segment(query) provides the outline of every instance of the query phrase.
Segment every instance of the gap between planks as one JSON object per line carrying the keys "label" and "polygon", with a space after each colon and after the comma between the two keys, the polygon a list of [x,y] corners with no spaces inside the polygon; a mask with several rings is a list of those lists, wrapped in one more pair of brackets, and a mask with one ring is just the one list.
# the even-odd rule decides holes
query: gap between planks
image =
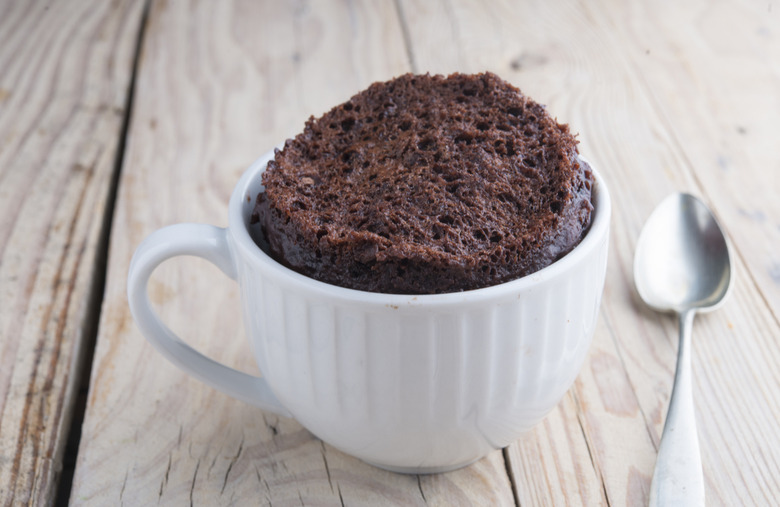
{"label": "gap between planks", "polygon": [[87,393],[90,380],[102,306],[105,290],[110,239],[116,200],[122,167],[124,162],[127,137],[131,121],[137,74],[145,36],[151,0],[145,0],[136,36],[131,75],[128,85],[121,128],[116,153],[96,254],[96,273],[89,290],[88,303],[89,313],[85,318],[86,324],[81,354],[74,369],[75,375],[73,383],[77,390],[76,399],[74,400],[67,432],[63,461],[63,468],[55,491],[54,502],[55,506],[68,506],[81,436],[81,427],[85,417]]}

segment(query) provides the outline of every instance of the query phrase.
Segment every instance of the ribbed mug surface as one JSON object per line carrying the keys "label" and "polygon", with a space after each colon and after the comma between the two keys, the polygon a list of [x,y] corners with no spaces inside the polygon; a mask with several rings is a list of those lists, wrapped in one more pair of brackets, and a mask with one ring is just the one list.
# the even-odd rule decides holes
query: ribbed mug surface
{"label": "ribbed mug surface", "polygon": [[556,263],[532,275],[496,286],[453,294],[411,296],[368,293],[332,286],[310,279],[277,264],[252,242],[250,219],[255,196],[261,190],[260,175],[266,163],[262,158],[250,169],[231,204],[230,238],[240,286],[246,327],[260,370],[278,399],[300,423],[324,441],[356,457],[385,468],[408,472],[430,472],[458,468],[510,443],[541,420],[555,406],[573,382],[582,365],[594,332],[606,272],[610,210],[609,194],[601,177],[596,173],[594,220],[583,242]]}

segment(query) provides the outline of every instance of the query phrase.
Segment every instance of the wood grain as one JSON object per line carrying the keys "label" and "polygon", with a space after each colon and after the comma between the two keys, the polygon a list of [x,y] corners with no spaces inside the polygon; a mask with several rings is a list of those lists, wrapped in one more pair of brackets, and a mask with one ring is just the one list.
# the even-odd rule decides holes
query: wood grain
{"label": "wood grain", "polygon": [[[155,352],[132,325],[125,297],[125,280],[132,251],[147,234],[164,225],[187,220],[225,225],[228,198],[237,179],[253,160],[284,139],[297,133],[310,114],[320,114],[375,81],[388,79],[409,69],[394,3],[244,2],[202,3],[152,2],[137,79],[137,90],[113,226],[106,289],[89,396],[71,501],[76,504],[101,505],[199,504],[214,505],[255,504],[336,505],[395,504],[406,505],[515,504],[502,453],[498,451],[469,468],[444,476],[423,477],[400,475],[376,469],[323,444],[295,422],[250,408],[189,378]],[[256,372],[240,323],[237,288],[213,267],[194,259],[179,259],[158,268],[149,291],[164,321],[190,343],[213,358],[250,372]]]}
{"label": "wood grain", "polygon": [[107,203],[110,197],[141,12],[139,2],[121,1],[93,5],[75,0],[49,4],[42,2],[5,2],[0,5],[0,217],[0,504],[45,504],[51,500],[57,485],[80,369],[84,368],[82,350],[94,329],[100,307],[95,297],[102,288],[101,246],[107,231]]}
{"label": "wood grain", "polygon": [[[252,3],[237,0],[225,3],[152,1],[141,58],[137,89],[113,227],[105,297],[72,500],[76,504],[242,504],[249,498],[260,504],[400,504],[645,505],[673,376],[678,328],[672,318],[647,311],[634,293],[631,268],[636,239],[646,217],[663,197],[676,189],[700,194],[713,208],[733,240],[736,275],[732,299],[718,312],[697,317],[694,327],[694,388],[709,505],[772,505],[780,495],[780,372],[780,273],[780,158],[775,147],[780,114],[780,13],[776,6],[736,0],[685,2],[521,2],[429,1]],[[297,424],[242,405],[185,376],[148,347],[130,320],[124,295],[126,270],[134,247],[152,230],[172,222],[195,221],[224,225],[228,196],[242,170],[265,150],[299,131],[308,115],[317,115],[373,82],[411,70],[436,73],[494,71],[520,87],[578,133],[582,151],[608,180],[614,202],[610,263],[599,322],[589,355],[573,388],[537,428],[505,450],[454,473],[422,477],[398,475],[372,468],[321,443]],[[83,89],[104,91],[127,77],[115,62],[128,60],[132,36],[125,35],[139,15],[136,7],[96,57],[70,38],[100,24],[100,10],[92,11],[83,27],[72,20],[40,33],[41,45],[62,53],[30,47],[24,59],[13,56],[33,24],[26,9],[16,5],[0,22],[0,68],[12,69],[0,76],[0,221],[0,243],[17,254],[2,256],[2,336],[75,336],[59,317],[73,306],[69,281],[83,271],[74,253],[92,249],[69,238],[89,237],[102,208],[92,189],[106,185],[89,171],[62,171],[72,159],[86,169],[111,158],[111,148],[63,135],[89,119],[104,133],[115,132],[118,119],[107,110],[51,107],[50,96],[84,93],[79,81],[59,81],[58,67],[79,68],[67,48],[81,48],[90,63],[78,78],[88,81],[108,51],[117,55],[108,77]],[[198,260],[182,259],[160,267],[149,291],[163,318],[188,341],[217,360],[256,373],[239,321],[237,289],[214,268]],[[64,341],[3,340],[0,375],[0,404],[1,486],[7,485],[6,420],[16,421],[11,433],[16,439],[23,419],[43,427],[40,396],[63,391],[42,379],[74,353]],[[16,499],[36,498],[37,477],[11,487]],[[21,191],[33,188],[41,196],[57,195],[35,208]],[[43,447],[31,447],[12,462],[23,468]],[[40,172],[8,171],[8,167],[38,167]]]}
{"label": "wood grain", "polygon": [[510,465],[510,475],[516,491],[518,505],[579,505],[586,506],[603,504],[606,500],[599,471],[589,454],[579,420],[582,416],[575,398],[571,394],[567,394],[557,408],[535,428],[516,443],[506,449],[507,460]]}

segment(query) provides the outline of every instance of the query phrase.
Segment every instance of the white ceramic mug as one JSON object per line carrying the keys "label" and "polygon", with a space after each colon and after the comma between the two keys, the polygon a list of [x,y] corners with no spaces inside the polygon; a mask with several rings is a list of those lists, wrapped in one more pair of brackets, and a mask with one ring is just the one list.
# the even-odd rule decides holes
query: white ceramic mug
{"label": "white ceramic mug", "polygon": [[[128,294],[131,312],[146,338],[166,357],[187,372],[230,395],[269,411],[296,419],[316,436],[345,452],[380,467],[407,473],[441,472],[462,467],[514,441],[543,418],[556,405],[577,377],[594,332],[606,271],[611,204],[607,186],[595,170],[593,222],[585,238],[574,250],[553,264],[529,276],[495,286],[463,292],[434,295],[388,295],[341,288],[308,278],[277,263],[256,245],[250,218],[257,194],[262,191],[261,175],[272,153],[252,164],[235,188],[229,204],[229,226],[225,229],[199,224],[177,224],[154,232],[138,247],[129,269]],[[239,283],[246,329],[263,378],[250,376],[208,359],[181,341],[156,316],[147,297],[147,283],[156,265],[179,254],[206,258]]]}

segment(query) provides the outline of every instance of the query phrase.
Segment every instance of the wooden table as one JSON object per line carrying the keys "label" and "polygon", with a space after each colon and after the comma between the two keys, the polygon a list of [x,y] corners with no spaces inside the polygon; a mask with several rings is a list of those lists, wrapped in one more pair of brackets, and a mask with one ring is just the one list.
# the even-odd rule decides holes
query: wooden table
{"label": "wooden table", "polygon": [[[644,309],[632,284],[632,254],[643,222],[661,198],[678,189],[700,195],[715,211],[732,240],[736,274],[732,296],[722,310],[696,318],[693,345],[694,390],[708,505],[776,505],[780,498],[780,15],[776,0],[532,2],[475,2],[448,0],[243,2],[116,1],[0,2],[0,504],[135,505],[415,505],[645,505],[673,376],[678,333],[674,318]],[[407,72],[477,72],[493,70],[542,103],[579,134],[581,152],[598,166],[610,185],[614,201],[610,261],[599,323],[588,358],[573,388],[543,423],[516,443],[460,471],[432,476],[406,476],[375,469],[320,442],[295,422],[248,407],[186,376],[151,349],[131,321],[125,296],[126,273],[133,250],[148,233],[166,224],[188,221],[225,225],[228,195],[243,169],[273,145],[296,134],[310,115],[318,115],[372,83]],[[149,292],[166,322],[202,352],[236,367],[256,373],[240,322],[236,286],[205,261],[184,258],[160,267]]]}

